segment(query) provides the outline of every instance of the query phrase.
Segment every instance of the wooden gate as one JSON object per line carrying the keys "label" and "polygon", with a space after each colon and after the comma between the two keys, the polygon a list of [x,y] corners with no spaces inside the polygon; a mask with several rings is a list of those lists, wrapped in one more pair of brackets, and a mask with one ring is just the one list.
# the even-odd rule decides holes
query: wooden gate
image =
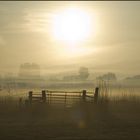
{"label": "wooden gate", "polygon": [[89,92],[85,90],[79,91],[62,91],[46,90],[42,90],[42,92],[40,93],[35,92],[31,91],[29,91],[28,95],[28,99],[29,103],[32,103],[30,104],[37,102],[39,102],[51,104],[70,104],[78,102],[97,102],[98,98],[98,87],[96,87],[95,90],[95,92]]}

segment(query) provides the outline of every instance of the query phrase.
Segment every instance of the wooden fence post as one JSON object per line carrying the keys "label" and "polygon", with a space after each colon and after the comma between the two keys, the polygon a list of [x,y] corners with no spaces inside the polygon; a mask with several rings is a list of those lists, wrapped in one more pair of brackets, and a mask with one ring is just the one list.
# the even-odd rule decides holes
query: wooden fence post
{"label": "wooden fence post", "polygon": [[46,102],[46,91],[44,90],[42,90],[42,98],[43,102]]}
{"label": "wooden fence post", "polygon": [[86,90],[83,90],[82,95],[83,102],[84,101],[86,101]]}
{"label": "wooden fence post", "polygon": [[32,98],[33,92],[31,91],[29,91],[29,97],[28,95],[29,99],[29,103],[32,103]]}
{"label": "wooden fence post", "polygon": [[97,103],[99,94],[99,88],[97,86],[95,89],[94,98],[94,102]]}
{"label": "wooden fence post", "polygon": [[19,107],[21,110],[22,106],[22,98],[19,98]]}
{"label": "wooden fence post", "polygon": [[65,93],[65,106],[66,104],[67,93]]}

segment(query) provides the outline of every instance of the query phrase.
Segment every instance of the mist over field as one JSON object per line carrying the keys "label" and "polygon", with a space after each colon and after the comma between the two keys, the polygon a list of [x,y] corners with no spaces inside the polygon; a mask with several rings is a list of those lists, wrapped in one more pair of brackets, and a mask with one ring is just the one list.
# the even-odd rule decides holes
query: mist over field
{"label": "mist over field", "polygon": [[[88,67],[92,72],[112,72],[116,73],[120,76],[127,76],[138,75],[140,67],[139,61],[140,61],[139,53],[140,49],[139,45],[140,41],[140,25],[140,15],[139,17],[140,9],[140,2],[71,2],[28,2],[28,4],[25,2],[6,2],[2,1],[0,4],[0,63],[0,74],[4,75],[8,73],[13,73],[16,75],[18,74],[20,65],[27,62],[32,63],[36,63],[40,65],[43,74],[51,72],[75,71],[82,66]],[[80,8],[84,11],[85,9],[91,18],[93,26],[91,27],[92,32],[88,39],[79,41],[75,46],[69,48],[69,44],[56,40],[53,35],[53,16],[62,11],[72,6]]]}
{"label": "mist over field", "polygon": [[68,139],[79,140],[85,139],[94,140],[133,140],[140,139],[140,70],[140,15],[140,1],[27,1],[0,1],[0,140],[24,140],[28,139],[33,140],[70,140]]}

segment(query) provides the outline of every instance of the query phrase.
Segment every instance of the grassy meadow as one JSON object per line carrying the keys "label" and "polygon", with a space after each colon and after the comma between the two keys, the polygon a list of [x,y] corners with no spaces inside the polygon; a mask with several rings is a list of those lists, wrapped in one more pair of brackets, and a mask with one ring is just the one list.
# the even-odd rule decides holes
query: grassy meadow
{"label": "grassy meadow", "polygon": [[[140,139],[140,96],[137,94],[133,94],[139,89],[126,88],[122,88],[112,89],[103,84],[99,85],[100,91],[100,95],[97,104],[90,102],[84,102],[74,103],[70,106],[60,105],[47,104],[39,103],[38,102],[31,105],[25,105],[25,101],[27,97],[27,93],[28,89],[21,89],[19,94],[8,93],[4,96],[1,90],[0,105],[0,140],[14,140],[18,139],[22,140],[26,139],[35,140],[33,139],[41,140],[39,139],[53,140],[57,139],[64,140],[70,139],[77,140],[88,139],[103,140],[114,139],[116,140],[121,139],[132,140],[136,139]],[[114,96],[111,96],[115,90],[121,94],[114,94]],[[22,97],[22,101],[19,105],[19,98]]]}

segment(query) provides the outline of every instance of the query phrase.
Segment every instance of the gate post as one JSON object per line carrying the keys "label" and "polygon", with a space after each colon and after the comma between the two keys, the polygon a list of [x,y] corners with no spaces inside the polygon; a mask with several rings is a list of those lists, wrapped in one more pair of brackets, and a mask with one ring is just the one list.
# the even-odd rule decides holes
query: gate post
{"label": "gate post", "polygon": [[29,96],[28,97],[30,105],[32,102],[32,98],[33,92],[31,91],[30,90],[28,94]]}
{"label": "gate post", "polygon": [[97,103],[99,94],[99,88],[97,86],[95,89],[94,98],[94,102]]}
{"label": "gate post", "polygon": [[42,101],[45,102],[46,102],[46,91],[44,90],[42,90]]}
{"label": "gate post", "polygon": [[86,101],[86,90],[83,90],[82,95],[83,102],[84,101]]}

